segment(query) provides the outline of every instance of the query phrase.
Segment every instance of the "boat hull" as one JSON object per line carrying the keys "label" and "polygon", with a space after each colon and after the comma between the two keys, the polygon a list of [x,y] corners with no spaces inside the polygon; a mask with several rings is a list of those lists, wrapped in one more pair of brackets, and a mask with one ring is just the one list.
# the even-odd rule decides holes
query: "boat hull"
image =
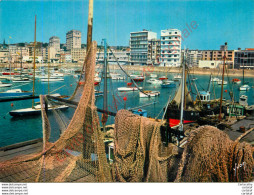
{"label": "boat hull", "polygon": [[[38,109],[32,108],[25,108],[27,109],[14,110],[9,112],[10,115],[14,117],[23,116],[33,115],[37,115],[41,114],[41,110],[39,107]],[[69,108],[67,107],[69,106],[65,106],[63,105],[64,106],[59,106],[56,108],[54,109],[62,110]],[[53,109],[54,108],[50,108],[49,106],[48,111],[52,111]]]}

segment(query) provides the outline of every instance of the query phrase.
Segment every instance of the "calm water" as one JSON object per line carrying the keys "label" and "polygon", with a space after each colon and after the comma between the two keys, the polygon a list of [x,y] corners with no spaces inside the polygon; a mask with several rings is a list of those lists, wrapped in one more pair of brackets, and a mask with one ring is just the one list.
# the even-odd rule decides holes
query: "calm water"
{"label": "calm water", "polygon": [[[31,107],[32,100],[26,100],[24,101],[18,101],[14,102],[0,103],[0,147],[20,142],[43,137],[42,136],[42,132],[41,115],[37,116],[14,118],[8,114],[11,110]],[[155,117],[160,113],[167,102],[169,97],[173,98],[177,87],[178,87],[178,82],[176,82],[177,86],[176,88],[161,88],[160,85],[153,85],[146,83],[138,83],[146,90],[154,90],[162,92],[159,97],[145,98],[139,98],[139,92],[117,92],[118,87],[126,86],[126,81],[110,81],[108,78],[108,110],[115,112],[120,109],[127,108],[131,108],[155,102],[158,102],[143,109],[148,110],[148,116]],[[64,76],[65,82],[60,82],[50,83],[50,92],[64,85],[65,86],[53,93],[59,93],[63,95],[71,95],[74,91],[77,79],[72,76]],[[244,94],[248,96],[248,101],[249,105],[254,104],[254,89],[252,88],[246,92],[240,92],[238,89],[239,85],[224,85],[224,90],[228,91],[223,93],[225,98],[230,100],[229,91],[232,87],[236,100],[238,100],[240,95]],[[199,90],[207,89],[209,81],[209,75],[194,75],[199,80],[196,80],[196,84]],[[48,90],[48,83],[42,83],[37,80],[35,89],[37,94],[47,94]],[[220,97],[221,86],[214,83],[214,91],[212,85],[211,87],[212,99],[215,90],[216,98]],[[173,79],[174,73],[155,73],[159,76],[166,76],[170,79]],[[52,140],[55,141],[59,135],[59,131],[53,128],[52,133]],[[103,97],[98,97],[96,101],[97,107],[102,108],[103,106]],[[32,90],[32,83],[28,83],[30,84],[20,87],[24,90]],[[250,86],[254,86],[254,78],[246,78]],[[67,109],[65,114],[72,115],[73,111],[72,109]],[[114,123],[114,118],[110,116],[107,124]],[[99,90],[103,90],[103,82],[102,82]],[[122,100],[125,96],[127,98],[126,102]],[[229,77],[229,81],[234,78]],[[20,85],[20,83],[14,85],[16,86]],[[162,115],[162,112],[159,116],[159,119]],[[50,122],[54,125],[54,121]],[[11,105],[13,103],[13,108]]]}

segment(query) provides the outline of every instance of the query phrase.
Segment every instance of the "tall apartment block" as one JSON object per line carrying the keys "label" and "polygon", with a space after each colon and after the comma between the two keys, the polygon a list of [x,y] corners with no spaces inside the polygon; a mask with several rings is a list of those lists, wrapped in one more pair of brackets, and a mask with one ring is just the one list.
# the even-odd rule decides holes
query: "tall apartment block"
{"label": "tall apartment block", "polygon": [[49,47],[53,47],[58,53],[60,50],[60,38],[56,36],[52,36],[49,40]]}
{"label": "tall apartment block", "polygon": [[157,33],[146,30],[142,30],[144,31],[136,32],[131,32],[130,35],[130,61],[131,65],[147,65],[148,59],[148,41],[149,41],[153,39],[157,39]]}
{"label": "tall apartment block", "polygon": [[160,65],[162,66],[179,67],[181,63],[181,31],[177,29],[168,29],[166,30],[161,30],[161,54]]}
{"label": "tall apartment block", "polygon": [[75,49],[76,48],[80,49],[81,47],[81,32],[77,30],[70,30],[72,31],[68,31],[66,34],[66,40],[67,50]]}

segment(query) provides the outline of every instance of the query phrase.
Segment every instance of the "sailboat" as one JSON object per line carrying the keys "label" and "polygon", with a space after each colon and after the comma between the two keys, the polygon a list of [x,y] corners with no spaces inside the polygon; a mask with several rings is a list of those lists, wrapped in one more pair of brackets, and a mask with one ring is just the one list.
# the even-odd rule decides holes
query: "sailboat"
{"label": "sailboat", "polygon": [[243,85],[239,87],[239,90],[242,91],[248,91],[250,88],[249,84],[248,86],[247,84],[244,80],[244,63],[243,65]]}
{"label": "sailboat", "polygon": [[[34,98],[32,101],[32,106],[33,107],[29,108],[14,110],[10,111],[9,114],[14,117],[21,116],[33,115],[40,114],[41,112],[41,105],[34,106]],[[34,96],[35,88],[35,67],[35,55],[36,37],[36,14],[35,17],[35,26],[34,43],[34,52],[33,69],[33,91],[32,96]],[[48,106],[48,110],[50,111],[54,109],[67,109],[68,107],[69,106],[61,105],[60,106],[58,105],[54,106],[49,104]]]}

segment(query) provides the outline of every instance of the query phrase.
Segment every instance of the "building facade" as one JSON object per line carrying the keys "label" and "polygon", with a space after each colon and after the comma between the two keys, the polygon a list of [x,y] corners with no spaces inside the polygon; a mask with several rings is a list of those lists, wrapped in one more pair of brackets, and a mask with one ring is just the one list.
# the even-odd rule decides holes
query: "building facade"
{"label": "building facade", "polygon": [[159,64],[160,60],[161,48],[161,43],[160,39],[153,39],[148,41],[148,64],[156,65]]}
{"label": "building facade", "polygon": [[71,49],[71,53],[70,53],[72,58],[72,62],[81,62],[85,60],[86,50],[87,49],[82,48],[84,49],[78,48],[73,48]]}
{"label": "building facade", "polygon": [[239,69],[244,69],[242,68],[250,69],[254,69],[254,48],[246,48],[245,50],[241,50],[239,47],[239,50],[235,50],[234,61],[234,68]]}
{"label": "building facade", "polygon": [[81,32],[77,30],[70,30],[72,31],[68,31],[66,34],[66,49],[68,50],[75,49],[73,48],[77,49],[81,49]]}
{"label": "building facade", "polygon": [[56,36],[52,36],[49,40],[49,47],[50,47],[54,48],[56,52],[59,52],[60,50],[60,38]]}
{"label": "building facade", "polygon": [[222,61],[224,58],[224,54],[226,57],[226,63],[227,63],[229,68],[231,69],[234,68],[234,50],[225,50],[227,51],[219,50],[202,50],[202,60],[215,61]]}
{"label": "building facade", "polygon": [[178,67],[181,65],[181,31],[177,29],[169,29],[165,30],[162,30],[161,33],[161,55],[160,62],[161,66]]}
{"label": "building facade", "polygon": [[222,64],[223,66],[223,61],[215,60],[217,61],[213,60],[199,60],[199,61],[198,67],[201,68],[210,68],[208,69],[219,68]]}
{"label": "building facade", "polygon": [[130,35],[130,61],[131,65],[147,65],[148,57],[148,41],[149,41],[153,39],[157,39],[157,33],[146,30],[142,30],[144,31],[136,32],[131,32]]}
{"label": "building facade", "polygon": [[199,62],[202,58],[202,51],[198,50],[187,50],[186,58],[187,62],[187,64],[191,67],[198,67],[199,63]]}

